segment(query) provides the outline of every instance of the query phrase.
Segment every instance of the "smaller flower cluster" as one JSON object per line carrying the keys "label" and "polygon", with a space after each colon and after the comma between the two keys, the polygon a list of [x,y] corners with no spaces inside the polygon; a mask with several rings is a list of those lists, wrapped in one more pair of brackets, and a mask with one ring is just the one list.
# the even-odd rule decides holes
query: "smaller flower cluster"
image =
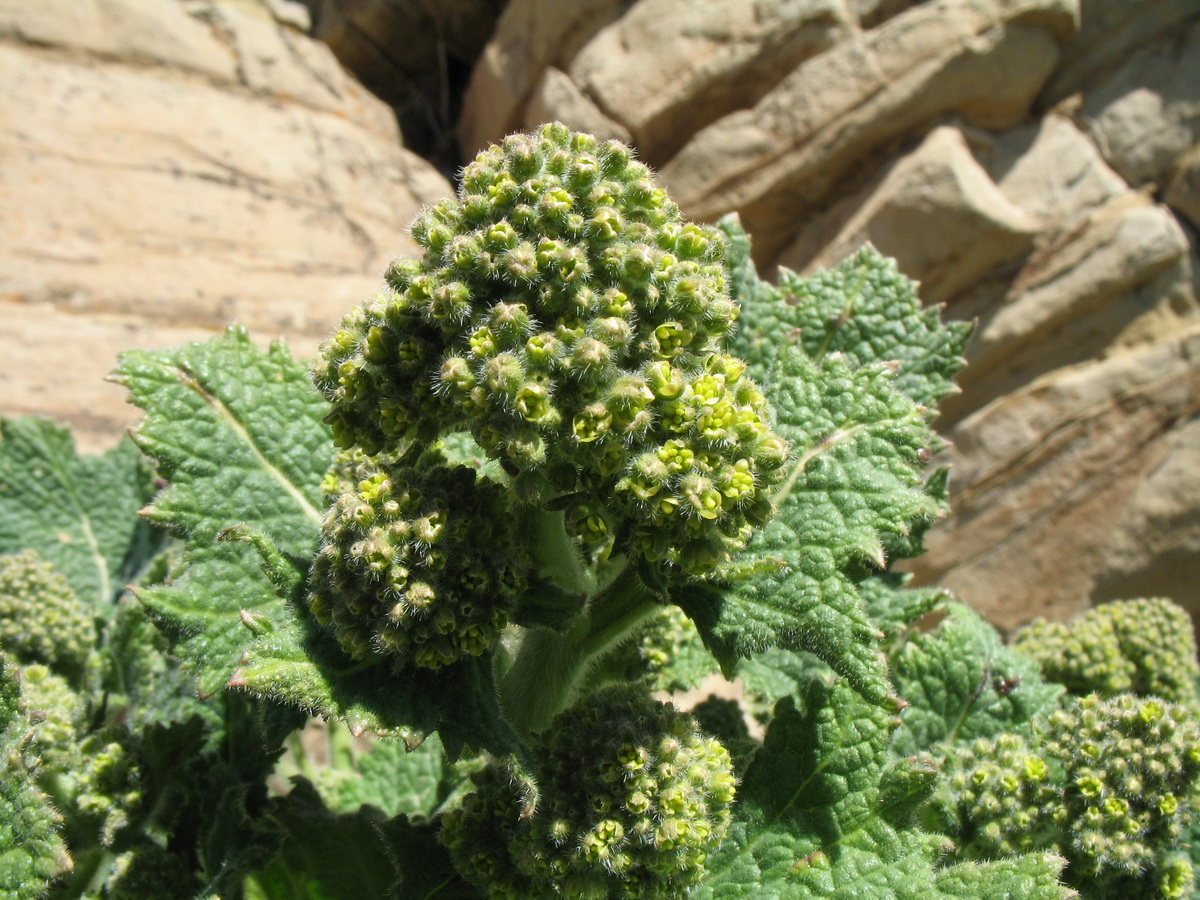
{"label": "smaller flower cluster", "polygon": [[73,679],[83,672],[96,641],[96,633],[93,618],[63,576],[32,549],[17,554],[0,557],[0,648],[19,663],[42,663]]}
{"label": "smaller flower cluster", "polygon": [[132,816],[138,814],[142,799],[140,787],[141,772],[134,752],[118,741],[108,741],[101,735],[93,735],[85,739],[78,747],[79,759],[73,774],[74,807],[82,814],[99,820],[101,842],[106,846],[115,846],[119,833],[129,825]]}
{"label": "smaller flower cluster", "polygon": [[72,689],[66,679],[40,663],[18,667],[22,704],[25,711],[36,724],[27,748],[31,758],[27,761],[32,769],[68,771],[77,763],[78,749],[78,731],[82,728],[86,710],[82,696]]}
{"label": "smaller flower cluster", "polygon": [[1155,892],[1146,896],[1174,898],[1191,895],[1192,869],[1180,855],[1187,820],[1200,782],[1200,729],[1187,708],[1158,699],[1122,695],[1107,699],[1091,694],[1052,714],[1033,740],[1012,733],[978,741],[951,754],[944,767],[945,777],[931,807],[964,856],[983,859],[1039,850],[1060,853],[1068,859],[1067,879],[1086,896],[1109,896],[1115,888],[1139,897],[1137,885],[1152,884]]}
{"label": "smaller flower cluster", "polygon": [[89,712],[85,698],[72,688],[68,680],[41,663],[14,668],[20,683],[21,705],[33,724],[23,748],[24,763],[37,779],[39,785],[60,809],[70,809],[98,824],[101,842],[111,847],[137,810],[142,798],[139,786],[140,775],[134,753],[121,744],[98,734],[84,737]]}
{"label": "smaller flower cluster", "polygon": [[1067,709],[1051,714],[1046,732],[1046,754],[1063,762],[1066,778],[1065,799],[1072,825],[1069,854],[1079,875],[1102,876],[1109,869],[1133,875],[1153,866],[1166,849],[1178,847],[1183,835],[1183,825],[1200,782],[1200,729],[1187,708],[1157,699],[1124,695],[1106,700],[1091,694]]}
{"label": "smaller flower cluster", "polygon": [[934,806],[943,817],[942,826],[957,840],[960,853],[980,858],[998,858],[1057,846],[1061,832],[1068,827],[1068,812],[1044,755],[1034,750],[1023,735],[1001,734],[993,740],[981,739],[954,752],[943,766],[945,775]]}
{"label": "smaller flower cluster", "polygon": [[636,640],[629,645],[630,656],[634,658],[627,675],[630,679],[645,678],[654,688],[668,691],[687,688],[670,683],[668,670],[672,663],[676,663],[689,646],[693,646],[700,640],[695,624],[679,606],[671,604],[660,609],[644,626]]}
{"label": "smaller flower cluster", "polygon": [[1167,599],[1141,599],[1108,603],[1096,607],[1069,624],[1036,620],[1014,636],[1013,647],[1038,662],[1046,679],[1064,685],[1070,692],[1081,696],[1092,692],[1108,696],[1127,692],[1145,696],[1159,696],[1178,703],[1196,703],[1196,684],[1200,676],[1200,666],[1190,615],[1178,605]]}
{"label": "smaller flower cluster", "polygon": [[357,659],[376,653],[389,654],[427,668],[438,668],[467,656],[479,656],[493,644],[524,587],[528,564],[514,539],[513,518],[504,505],[504,490],[466,466],[449,465],[441,454],[431,450],[412,462],[389,463],[354,450],[341,452],[322,486],[331,501],[322,527],[324,542],[316,556],[310,577],[309,607],[319,622],[331,626],[344,650]]}
{"label": "smaller flower cluster", "polygon": [[535,814],[521,819],[521,800],[514,782],[493,768],[479,780],[479,789],[443,819],[443,838],[461,873],[495,897],[676,898],[701,879],[708,853],[722,841],[730,822],[735,783],[730,756],[717,740],[701,734],[692,717],[646,696],[634,685],[602,690],[556,718],[537,749],[537,780],[542,792]]}

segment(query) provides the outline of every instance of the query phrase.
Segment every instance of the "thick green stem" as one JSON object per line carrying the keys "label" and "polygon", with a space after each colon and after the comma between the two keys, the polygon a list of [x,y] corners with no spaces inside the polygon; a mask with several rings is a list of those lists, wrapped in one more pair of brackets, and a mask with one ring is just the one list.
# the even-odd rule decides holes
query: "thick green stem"
{"label": "thick green stem", "polygon": [[568,706],[591,667],[602,655],[626,639],[658,609],[653,593],[644,586],[631,566],[627,566],[608,588],[593,599],[565,633],[543,628],[531,630],[522,642],[512,666],[500,683],[500,698],[507,719],[518,732],[527,735],[544,730],[556,714]]}

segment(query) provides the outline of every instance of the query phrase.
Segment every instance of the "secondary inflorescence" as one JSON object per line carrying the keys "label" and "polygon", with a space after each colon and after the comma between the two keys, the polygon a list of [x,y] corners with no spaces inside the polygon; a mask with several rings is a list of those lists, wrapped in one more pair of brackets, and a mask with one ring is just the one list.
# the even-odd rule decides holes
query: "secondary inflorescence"
{"label": "secondary inflorescence", "polygon": [[715,228],[686,222],[649,172],[618,141],[601,142],[555,122],[533,135],[515,135],[481,153],[463,172],[460,194],[427,210],[412,227],[425,255],[392,263],[384,291],[352,312],[314,363],[314,382],[334,405],[329,418],[339,444],[373,454],[463,430],[518,479],[521,494],[534,502],[561,499],[572,534],[591,550],[618,549],[700,574],[709,571],[747,540],[752,529],[770,514],[766,488],[778,478],[788,447],[771,429],[766,402],[740,361],[723,350],[739,311],[727,289],[724,237]]}
{"label": "secondary inflorescence", "polygon": [[557,717],[537,748],[539,799],[534,814],[522,816],[523,803],[518,784],[500,767],[492,767],[479,780],[478,790],[443,820],[443,841],[450,850],[461,873],[495,897],[676,898],[701,879],[707,854],[719,845],[729,826],[735,783],[730,756],[718,741],[701,733],[692,717],[644,695],[637,687],[623,686],[603,690]]}
{"label": "secondary inflorescence", "polygon": [[1055,851],[1068,859],[1067,880],[1086,896],[1189,897],[1193,881],[1191,867],[1181,853],[1200,778],[1200,729],[1187,708],[1158,699],[1123,695],[1106,699],[1092,694],[1055,713],[1029,738],[1011,733],[976,742],[951,754],[945,764],[945,776],[931,809],[941,818],[936,824],[956,839],[958,853],[971,858],[994,858],[1032,851]]}
{"label": "secondary inflorescence", "polygon": [[467,466],[449,465],[440,453],[429,451],[414,461],[389,462],[354,451],[340,453],[323,486],[331,501],[323,525],[323,543],[312,566],[309,607],[319,621],[331,626],[344,650],[357,659],[378,652],[434,669],[469,656],[478,656],[491,647],[524,587],[528,564],[514,538],[515,520],[505,506],[505,491]]}
{"label": "secondary inflorescence", "polygon": [[18,662],[44,664],[69,677],[77,677],[82,673],[96,641],[94,619],[64,577],[32,549],[20,553],[0,557],[0,648]]}
{"label": "secondary inflorescence", "polygon": [[1018,632],[1013,639],[1013,647],[1038,662],[1046,679],[1062,684],[1072,693],[1083,695],[1094,692],[1107,696],[1128,692],[1140,695],[1163,697],[1173,702],[1197,704],[1196,686],[1200,671],[1191,618],[1183,608],[1168,599],[1141,599],[1106,603],[1094,608],[1071,623],[1036,621]]}

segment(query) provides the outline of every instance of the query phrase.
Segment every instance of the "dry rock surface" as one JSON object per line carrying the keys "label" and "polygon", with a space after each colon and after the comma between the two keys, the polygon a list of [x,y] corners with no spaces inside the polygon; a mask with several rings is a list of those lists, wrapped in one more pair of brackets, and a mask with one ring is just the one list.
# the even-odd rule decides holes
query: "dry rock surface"
{"label": "dry rock surface", "polygon": [[307,354],[349,306],[375,290],[388,258],[412,247],[405,229],[418,208],[443,196],[450,186],[429,164],[402,148],[392,112],[342,70],[327,48],[255,3],[183,3],[171,0],[0,0],[0,167],[0,390],[6,414],[42,413],[71,421],[86,448],[106,443],[135,417],[120,389],[103,381],[119,350],[203,337],[236,318],[264,340],[282,335]]}
{"label": "dry rock surface", "polygon": [[[1200,79],[1200,0],[457,0],[440,4],[407,0],[40,0],[0,0],[0,105],[0,296],[5,324],[0,369],[6,413],[46,411],[85,425],[98,443],[121,418],[97,380],[118,348],[204,334],[235,315],[263,336],[287,332],[306,349],[346,306],[373,289],[386,256],[408,249],[403,228],[416,208],[450,189],[431,167],[403,148],[395,122],[420,117],[455,128],[421,150],[441,153],[456,140],[462,163],[492,140],[549,119],[635,143],[689,215],[708,220],[736,211],[751,232],[764,275],[783,265],[803,272],[834,264],[869,240],[892,257],[949,316],[977,320],[960,393],[947,403],[939,426],[952,441],[954,514],[934,529],[916,578],[948,585],[1005,628],[1039,615],[1064,617],[1102,599],[1167,594],[1200,613]],[[307,29],[394,107],[392,111],[364,92]]]}

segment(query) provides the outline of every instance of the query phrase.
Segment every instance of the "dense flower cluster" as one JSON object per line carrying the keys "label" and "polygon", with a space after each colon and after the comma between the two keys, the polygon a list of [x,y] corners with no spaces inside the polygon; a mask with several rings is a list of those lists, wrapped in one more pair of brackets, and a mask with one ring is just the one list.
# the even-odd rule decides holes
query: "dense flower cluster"
{"label": "dense flower cluster", "polygon": [[415,461],[388,463],[355,450],[340,453],[323,486],[331,502],[323,524],[323,544],[313,564],[309,605],[318,620],[331,626],[344,650],[357,659],[376,652],[394,655],[428,668],[438,668],[466,656],[480,655],[492,645],[524,587],[528,565],[513,537],[514,519],[504,507],[504,490],[467,467],[449,465],[440,453],[429,451]]}
{"label": "dense flower cluster", "polygon": [[63,576],[32,549],[17,554],[0,557],[0,648],[18,663],[44,663],[62,674],[74,677],[83,671],[97,639],[93,618]]}
{"label": "dense flower cluster", "polygon": [[566,496],[568,529],[596,552],[614,546],[702,574],[730,555],[770,513],[766,491],[787,458],[787,444],[769,428],[767,403],[738,360],[723,351],[739,310],[726,288],[725,239],[715,228],[688,223],[626,146],[570,131],[557,122],[485,150],[464,171],[459,196],[428,209],[412,227],[425,255],[392,263],[385,291],[353,311],[314,363],[314,382],[334,405],[329,419],[339,444],[374,454],[466,429],[484,451],[520,479],[521,494],[535,503]]}
{"label": "dense flower cluster", "polygon": [[735,786],[730,756],[718,741],[701,734],[693,718],[642,694],[637,687],[623,686],[603,690],[557,717],[537,748],[537,780],[541,793],[534,814],[524,816],[519,786],[502,767],[491,767],[479,780],[477,791],[443,819],[443,838],[460,872],[495,898],[566,896],[588,898],[676,898],[701,879],[707,854],[719,844],[728,828]]}
{"label": "dense flower cluster", "polygon": [[40,663],[18,668],[23,710],[36,724],[26,748],[31,769],[49,771],[68,771],[77,761],[78,731],[82,729],[86,709],[83,698],[71,688],[67,680]]}
{"label": "dense flower cluster", "polygon": [[1013,647],[1038,662],[1046,679],[1062,684],[1073,694],[1084,695],[1093,692],[1108,696],[1129,692],[1145,696],[1161,696],[1173,702],[1194,703],[1200,670],[1191,618],[1183,608],[1167,599],[1140,599],[1101,604],[1069,624],[1037,621],[1015,634]]}
{"label": "dense flower cluster", "polygon": [[945,777],[932,806],[942,828],[955,839],[960,854],[982,860],[1024,852],[1052,850],[1068,858],[1068,879],[1087,896],[1143,896],[1139,891],[1149,884],[1151,892],[1144,897],[1189,897],[1193,880],[1191,866],[1182,854],[1185,824],[1189,820],[1200,779],[1200,729],[1187,708],[1157,699],[1122,695],[1108,700],[1092,694],[1051,715],[1034,742],[1014,733],[977,741],[951,755],[945,765]]}

